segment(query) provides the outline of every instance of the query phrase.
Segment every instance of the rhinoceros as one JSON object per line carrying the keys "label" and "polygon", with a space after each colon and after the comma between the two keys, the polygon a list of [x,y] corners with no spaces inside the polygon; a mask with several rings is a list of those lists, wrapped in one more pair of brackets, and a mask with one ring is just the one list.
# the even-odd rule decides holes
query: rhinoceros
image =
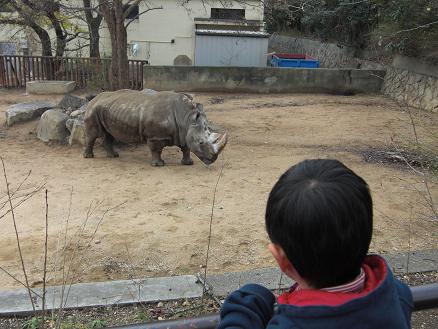
{"label": "rhinoceros", "polygon": [[227,143],[227,133],[219,134],[211,131],[202,104],[194,103],[192,98],[184,94],[173,92],[158,92],[154,94],[145,94],[140,91],[126,90],[121,90],[113,92],[103,92],[90,101],[87,107],[85,115],[85,145],[84,158],[93,158],[93,148],[96,138],[104,137],[103,145],[109,157],[119,157],[118,153],[114,151],[113,144],[114,140],[126,143],[148,143],[152,156],[151,166],[163,166],[164,162],[161,157],[162,149],[167,146],[178,146],[183,154],[181,163],[185,165],[192,165],[193,161],[190,156],[190,152],[194,153],[201,161],[208,165],[214,162]]}

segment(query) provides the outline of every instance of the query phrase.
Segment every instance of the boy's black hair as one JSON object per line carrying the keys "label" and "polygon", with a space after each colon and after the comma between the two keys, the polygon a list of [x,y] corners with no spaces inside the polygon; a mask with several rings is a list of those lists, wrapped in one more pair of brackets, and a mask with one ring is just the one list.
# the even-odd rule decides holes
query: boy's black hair
{"label": "boy's black hair", "polygon": [[336,160],[319,160],[307,160],[297,164],[284,173],[272,189],[268,199],[265,220],[267,232],[272,242],[281,246],[290,261],[301,276],[316,289],[340,285],[353,280],[359,274],[362,262],[367,254],[372,234],[372,200],[367,183],[360,177],[340,162]]}

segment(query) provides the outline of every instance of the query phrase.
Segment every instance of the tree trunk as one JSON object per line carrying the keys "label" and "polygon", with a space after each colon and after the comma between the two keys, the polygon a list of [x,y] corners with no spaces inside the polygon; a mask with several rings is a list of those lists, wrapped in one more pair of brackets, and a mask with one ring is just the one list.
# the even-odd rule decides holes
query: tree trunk
{"label": "tree trunk", "polygon": [[110,6],[106,0],[99,0],[100,5],[110,34],[112,53],[112,57],[109,81],[110,79],[110,88],[113,90],[128,88],[128,70],[129,68],[127,50],[127,32],[124,24],[123,7],[121,0],[114,0]]}
{"label": "tree trunk", "polygon": [[89,35],[90,43],[89,54],[90,52],[90,57],[100,58],[99,42],[100,38],[99,30],[103,17],[99,12],[96,17],[93,17],[93,11],[91,7],[91,0],[83,0],[85,11],[85,16],[88,26]]}
{"label": "tree trunk", "polygon": [[38,36],[41,42],[42,50],[42,56],[52,56],[52,50],[50,37],[46,30],[45,30],[36,24],[30,23],[29,25]]}
{"label": "tree trunk", "polygon": [[100,58],[100,54],[99,45],[100,37],[99,33],[100,21],[99,24],[93,24],[93,22],[89,28],[90,46],[90,57]]}

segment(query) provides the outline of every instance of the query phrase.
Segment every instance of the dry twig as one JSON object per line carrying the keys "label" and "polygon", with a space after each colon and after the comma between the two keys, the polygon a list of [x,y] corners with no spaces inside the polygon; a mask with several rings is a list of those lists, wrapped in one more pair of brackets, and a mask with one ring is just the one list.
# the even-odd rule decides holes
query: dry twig
{"label": "dry twig", "polygon": [[23,272],[25,279],[25,283],[28,293],[33,310],[35,311],[35,306],[30,288],[30,287],[23,258],[18,231],[16,223],[14,208],[12,204],[11,195],[9,187],[9,182],[8,182],[6,170],[3,158],[1,156],[2,167],[3,165],[3,170],[8,197],[13,224],[15,232],[17,245]]}
{"label": "dry twig", "polygon": [[48,192],[46,188],[45,193],[45,200],[46,204],[45,213],[45,237],[44,256],[43,277],[43,289],[42,308],[42,320],[43,328],[45,327],[46,299],[46,294],[47,264],[48,242]]}
{"label": "dry twig", "polygon": [[225,164],[225,162],[223,162],[214,190],[213,196],[213,200],[212,202],[210,219],[209,226],[209,233],[207,247],[206,257],[205,264],[204,277],[204,281],[202,298],[202,302],[206,291],[206,285],[208,266],[209,254],[211,242],[212,232],[212,226],[213,222],[214,210],[216,198],[217,188],[223,172]]}

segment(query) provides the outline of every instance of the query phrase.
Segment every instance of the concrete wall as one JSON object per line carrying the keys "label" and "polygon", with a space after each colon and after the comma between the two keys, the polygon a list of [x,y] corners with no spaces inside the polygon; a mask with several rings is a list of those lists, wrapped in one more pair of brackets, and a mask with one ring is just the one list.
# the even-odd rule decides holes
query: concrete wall
{"label": "concrete wall", "polygon": [[212,67],[196,67],[144,66],[144,87],[157,90],[194,91],[215,91],[238,92],[269,93],[291,93],[295,92],[344,94],[353,93],[375,93],[380,91],[383,81],[384,71],[362,70],[316,69],[296,69],[260,68]]}
{"label": "concrete wall", "polygon": [[356,58],[354,50],[334,44],[320,42],[308,39],[274,35],[270,38],[269,51],[297,53],[305,53],[320,60],[322,67],[354,68],[359,67],[362,69],[375,70],[383,70],[387,71],[382,87],[381,92],[386,95],[404,104],[429,111],[438,112],[438,67],[422,62],[418,59],[399,56],[395,56],[391,65],[386,65],[361,58]]}

